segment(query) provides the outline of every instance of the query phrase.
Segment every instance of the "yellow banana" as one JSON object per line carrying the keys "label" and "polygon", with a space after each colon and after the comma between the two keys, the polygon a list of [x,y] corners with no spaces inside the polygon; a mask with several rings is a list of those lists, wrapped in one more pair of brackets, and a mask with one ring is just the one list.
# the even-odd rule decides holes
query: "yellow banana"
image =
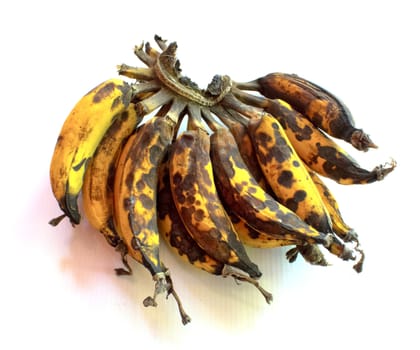
{"label": "yellow banana", "polygon": [[262,275],[257,266],[250,260],[229,219],[217,194],[210,157],[210,142],[209,135],[202,129],[184,131],[175,141],[171,150],[169,163],[170,179],[172,194],[179,214],[189,233],[201,248],[213,258],[225,264],[234,266],[246,272],[253,278],[257,278]]}
{"label": "yellow banana", "polygon": [[281,99],[287,102],[297,111],[301,113],[317,126],[330,135],[337,138],[342,139],[352,144],[357,149],[366,151],[369,148],[376,148],[376,146],[362,129],[356,128],[351,113],[344,103],[331,93],[323,88],[313,83],[294,74],[276,73],[272,73],[245,84],[238,84],[241,88],[257,90],[264,96],[274,99]]}
{"label": "yellow banana", "polygon": [[260,187],[247,168],[240,155],[233,136],[227,128],[219,128],[212,133],[211,138],[211,157],[216,181],[216,185],[223,200],[228,208],[248,225],[257,231],[275,237],[292,241],[297,240],[312,243],[317,243],[328,245],[329,242],[328,235],[320,232],[307,224],[297,215],[293,211],[282,205],[273,198]]}
{"label": "yellow banana", "polygon": [[[80,216],[77,199],[82,187],[85,170],[89,161],[106,132],[115,120],[129,105],[132,95],[132,90],[129,84],[119,79],[110,79],[100,84],[80,99],[64,122],[55,147],[50,167],[50,179],[53,193],[65,215],[69,217],[72,224],[79,224]],[[53,220],[52,225],[58,222]]]}
{"label": "yellow banana", "polygon": [[102,140],[87,167],[82,189],[82,193],[84,214],[92,226],[101,232],[112,246],[116,247],[120,241],[120,237],[116,231],[114,224],[113,213],[113,183],[116,161],[123,145],[128,137],[133,133],[141,119],[137,115],[134,105],[130,104],[127,110],[122,113],[111,126]]}
{"label": "yellow banana", "polygon": [[160,233],[166,242],[169,248],[172,250],[185,261],[199,269],[214,275],[219,275],[225,277],[230,276],[234,279],[251,283],[260,291],[269,304],[272,300],[272,295],[261,287],[257,281],[239,272],[232,269],[227,265],[215,259],[205,252],[194,240],[189,234],[178,213],[172,196],[169,173],[169,166],[168,162],[164,162],[159,171],[158,213],[158,224]]}
{"label": "yellow banana", "polygon": [[258,161],[269,184],[276,196],[282,204],[292,210],[300,217],[315,228],[323,232],[332,232],[331,222],[327,211],[313,182],[305,168],[303,163],[294,150],[287,137],[281,125],[275,118],[268,114],[264,114],[261,119],[254,119],[250,120],[248,127],[251,133]]}

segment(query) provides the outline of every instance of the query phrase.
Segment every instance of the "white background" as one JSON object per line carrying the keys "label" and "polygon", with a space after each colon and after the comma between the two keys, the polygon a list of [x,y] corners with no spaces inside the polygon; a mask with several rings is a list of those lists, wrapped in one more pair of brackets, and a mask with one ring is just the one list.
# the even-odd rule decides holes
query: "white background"
{"label": "white background", "polygon": [[[217,347],[267,346],[288,349],[330,349],[381,348],[418,349],[419,289],[418,285],[419,221],[418,139],[419,127],[419,24],[415,1],[243,1],[239,2],[129,1],[60,2],[41,1],[3,1],[0,6],[1,64],[1,208],[0,299],[0,349],[38,348],[99,349]],[[58,133],[67,114],[80,97],[100,82],[116,75],[116,64],[124,63],[142,66],[132,52],[134,45],[153,40],[154,33],[179,44],[178,54],[185,74],[204,87],[215,73],[228,74],[237,81],[247,81],[274,71],[296,73],[334,92],[349,106],[358,125],[368,132],[380,148],[366,153],[350,150],[360,163],[369,169],[394,157],[398,162],[398,168],[382,182],[365,186],[332,186],[346,219],[358,232],[367,256],[364,272],[356,274],[351,266],[328,255],[332,266],[325,268],[311,266],[300,260],[289,265],[284,258],[284,250],[249,250],[250,254],[264,273],[261,284],[274,294],[274,302],[269,306],[250,285],[235,285],[233,280],[213,277],[182,262],[162,245],[162,256],[172,271],[176,287],[192,320],[186,327],[181,324],[174,302],[160,297],[157,309],[145,309],[140,303],[152,290],[153,284],[146,270],[136,264],[133,277],[116,277],[112,268],[120,266],[120,258],[86,222],[74,229],[66,221],[54,229],[46,223],[60,213],[49,187],[49,163]]]}

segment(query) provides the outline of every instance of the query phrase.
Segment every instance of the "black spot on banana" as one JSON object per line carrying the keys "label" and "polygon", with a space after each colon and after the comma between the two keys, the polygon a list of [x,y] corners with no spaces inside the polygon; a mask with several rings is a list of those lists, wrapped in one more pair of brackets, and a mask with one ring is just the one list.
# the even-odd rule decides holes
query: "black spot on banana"
{"label": "black spot on banana", "polygon": [[306,223],[290,209],[282,205],[261,188],[249,171],[241,157],[234,138],[228,129],[220,128],[211,135],[211,157],[218,190],[227,208],[241,219],[249,226],[256,231],[271,237],[292,242],[298,241],[323,244],[327,245],[327,235],[318,231]]}
{"label": "black spot on banana", "polygon": [[350,143],[357,149],[366,151],[370,148],[376,148],[376,146],[364,131],[355,127],[353,118],[351,113],[344,103],[331,93],[318,85],[313,83],[294,74],[276,73],[271,73],[250,83],[251,86],[256,85],[257,90],[264,96],[274,99],[281,99],[287,102],[297,111],[301,113],[314,123],[318,127],[330,135],[337,138],[342,139]]}
{"label": "black spot on banana", "polygon": [[269,304],[272,300],[272,295],[261,287],[258,282],[238,272],[233,270],[227,265],[215,259],[205,252],[194,240],[186,228],[179,215],[175,204],[173,200],[170,182],[169,167],[168,162],[164,162],[159,171],[158,213],[158,222],[160,234],[162,235],[170,248],[179,256],[184,260],[196,267],[211,274],[225,277],[230,276],[235,279],[248,282],[255,286],[262,294]]}
{"label": "black spot on banana", "polygon": [[341,184],[366,184],[381,180],[395,168],[396,164],[392,161],[390,164],[380,165],[370,171],[363,168],[341,147],[331,138],[313,125],[311,121],[285,104],[275,100],[269,100],[266,111],[273,115],[282,125],[291,144],[298,155],[312,170],[321,175],[329,178]]}
{"label": "black spot on banana", "polygon": [[167,161],[161,165],[159,172],[158,211],[158,222],[159,230],[162,236],[167,242],[170,247],[176,250],[177,254],[194,266],[215,275],[221,275],[224,265],[207,254],[194,240],[187,230],[178,212],[172,197],[169,174],[169,165]]}
{"label": "black spot on banana", "polygon": [[[128,108],[132,94],[131,85],[119,79],[110,79],[98,85],[79,100],[66,119],[63,125],[55,147],[50,167],[50,179],[53,193],[65,215],[69,217],[72,224],[77,224],[81,221],[77,202],[78,196],[82,188],[84,175],[89,162],[108,129],[110,128],[116,118],[121,117],[122,113]],[[57,220],[51,222],[56,225]]]}
{"label": "black spot on banana", "polygon": [[165,117],[155,116],[144,123],[137,132],[131,141],[126,144],[120,157],[114,181],[115,219],[118,232],[127,247],[128,254],[147,268],[153,276],[157,276],[157,283],[165,284],[164,272],[159,255],[159,235],[157,223],[156,195],[157,191],[158,169],[167,151],[168,145],[172,142],[174,123]]}
{"label": "black spot on banana", "polygon": [[332,227],[329,215],[312,180],[303,163],[288,140],[287,136],[281,125],[275,118],[268,114],[264,114],[261,119],[252,119],[249,123],[248,128],[253,140],[254,146],[258,161],[262,169],[266,179],[279,201],[294,212],[309,224],[322,232],[332,232]]}
{"label": "black spot on banana", "polygon": [[137,116],[134,105],[130,104],[127,110],[123,112],[110,127],[99,145],[87,168],[83,183],[82,192],[84,213],[91,225],[102,233],[110,244],[115,247],[119,244],[120,238],[114,226],[113,212],[114,204],[114,199],[113,184],[117,158],[127,138],[133,133],[141,119]]}
{"label": "black spot on banana", "polygon": [[210,140],[208,134],[201,129],[184,131],[176,140],[171,151],[169,165],[172,194],[178,211],[187,230],[200,247],[215,259],[225,264],[234,266],[246,272],[253,278],[257,278],[262,275],[257,266],[249,258],[223,207],[216,190],[210,156]]}

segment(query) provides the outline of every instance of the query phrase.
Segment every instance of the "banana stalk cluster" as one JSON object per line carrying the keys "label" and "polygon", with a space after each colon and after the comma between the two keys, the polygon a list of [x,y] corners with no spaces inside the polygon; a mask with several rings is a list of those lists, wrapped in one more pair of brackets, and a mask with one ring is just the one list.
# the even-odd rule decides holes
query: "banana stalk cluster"
{"label": "banana stalk cluster", "polygon": [[[135,55],[148,67],[140,68],[123,64],[118,67],[119,74],[133,80],[111,79],[100,84],[80,99],[64,122],[55,147],[50,168],[51,187],[63,214],[49,222],[55,226],[66,216],[72,225],[80,224],[82,214],[121,255],[124,268],[116,268],[118,275],[132,274],[128,257],[141,264],[149,271],[155,283],[154,294],[144,299],[144,306],[156,306],[156,296],[164,292],[176,299],[183,324],[190,321],[175,290],[169,270],[159,257],[159,246],[161,237],[177,255],[192,265],[209,273],[247,282],[256,287],[269,304],[273,296],[257,283],[262,273],[248,255],[246,247],[269,248],[291,246],[285,255],[291,263],[300,255],[312,265],[329,265],[323,252],[329,252],[343,260],[357,260],[353,268],[360,273],[364,257],[357,233],[344,221],[335,198],[322,178],[329,178],[341,184],[368,184],[382,179],[396,167],[393,161],[369,170],[363,169],[334,139],[346,140],[357,149],[365,151],[376,146],[362,130],[355,127],[351,114],[342,102],[326,90],[295,75],[274,73],[246,83],[235,82],[230,77],[216,75],[205,89],[201,89],[187,77],[183,76],[176,55],[177,43],[169,43],[156,36],[159,51],[147,43],[135,48]],[[186,119],[186,128],[180,127]]]}

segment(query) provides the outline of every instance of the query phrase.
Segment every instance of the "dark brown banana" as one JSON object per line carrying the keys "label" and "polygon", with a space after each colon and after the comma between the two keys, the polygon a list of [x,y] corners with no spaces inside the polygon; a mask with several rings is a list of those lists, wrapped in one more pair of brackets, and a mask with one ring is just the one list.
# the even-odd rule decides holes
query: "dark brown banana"
{"label": "dark brown banana", "polygon": [[348,108],[335,96],[323,88],[313,83],[294,74],[276,73],[271,73],[252,82],[248,83],[259,91],[264,96],[274,99],[281,99],[287,102],[296,110],[311,120],[313,124],[320,128],[330,135],[337,138],[342,139],[352,144],[355,148],[365,151],[369,148],[375,148],[377,147],[363,130],[355,127],[352,115]]}
{"label": "dark brown banana", "polygon": [[171,151],[169,164],[170,170],[170,178],[172,193],[177,209],[187,230],[201,248],[215,259],[225,264],[234,266],[246,272],[253,278],[261,277],[261,273],[257,266],[250,260],[229,219],[218,196],[215,185],[210,157],[210,141],[209,136],[205,131],[199,129],[184,131],[174,143]]}

